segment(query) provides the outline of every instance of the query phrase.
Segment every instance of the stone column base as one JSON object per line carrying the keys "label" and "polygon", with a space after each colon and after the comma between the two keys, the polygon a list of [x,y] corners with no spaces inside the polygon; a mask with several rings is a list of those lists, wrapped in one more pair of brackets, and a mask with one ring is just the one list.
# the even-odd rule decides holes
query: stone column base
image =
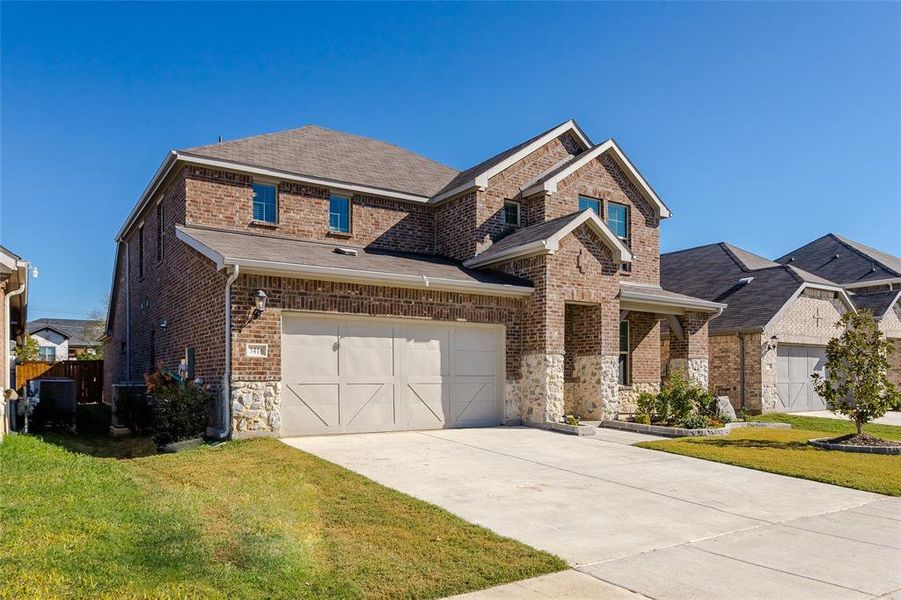
{"label": "stone column base", "polygon": [[548,422],[561,422],[564,412],[564,358],[562,354],[550,354],[540,353],[524,355],[522,359],[522,376],[519,389],[521,402],[522,418],[524,424],[544,426]]}
{"label": "stone column base", "polygon": [[618,369],[619,359],[618,355],[605,355],[600,357],[601,375],[601,412],[600,417],[603,419],[613,419],[618,415],[620,402],[619,397],[619,382]]}
{"label": "stone column base", "polygon": [[668,372],[671,373],[676,370],[680,369],[685,371],[688,380],[693,382],[705,390],[709,387],[709,365],[707,357],[696,357],[694,358],[674,358],[670,359]]}
{"label": "stone column base", "polygon": [[238,433],[248,432],[253,433],[278,433],[281,429],[280,400],[281,381],[254,382],[240,381],[233,381],[231,385],[232,419],[232,431]]}

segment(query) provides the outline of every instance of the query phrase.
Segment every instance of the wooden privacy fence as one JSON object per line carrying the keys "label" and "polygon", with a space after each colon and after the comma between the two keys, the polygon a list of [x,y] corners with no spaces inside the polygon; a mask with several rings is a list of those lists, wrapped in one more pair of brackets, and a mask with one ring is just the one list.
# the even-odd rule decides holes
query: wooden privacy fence
{"label": "wooden privacy fence", "polygon": [[16,385],[19,390],[25,386],[27,382],[34,379],[57,378],[67,378],[72,379],[76,382],[77,396],[77,403],[100,402],[103,388],[103,360],[68,360],[57,362],[51,362],[35,361],[16,364]]}

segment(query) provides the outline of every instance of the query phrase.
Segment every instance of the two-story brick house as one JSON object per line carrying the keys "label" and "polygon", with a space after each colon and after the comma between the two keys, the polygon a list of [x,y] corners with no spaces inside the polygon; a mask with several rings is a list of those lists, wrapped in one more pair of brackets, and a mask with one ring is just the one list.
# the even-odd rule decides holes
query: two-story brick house
{"label": "two-story brick house", "polygon": [[668,356],[706,386],[708,322],[724,305],[666,291],[659,286],[659,224],[671,213],[613,140],[596,145],[570,120],[462,172],[390,144],[312,126],[169,153],[120,231],[105,350],[107,393],[112,398],[116,386],[137,382],[157,364],[172,368],[186,359],[192,372],[214,386],[219,393],[218,432],[293,434],[435,428],[521,422],[540,426],[572,412],[589,419],[629,412],[638,392],[660,388],[660,321],[676,332]]}

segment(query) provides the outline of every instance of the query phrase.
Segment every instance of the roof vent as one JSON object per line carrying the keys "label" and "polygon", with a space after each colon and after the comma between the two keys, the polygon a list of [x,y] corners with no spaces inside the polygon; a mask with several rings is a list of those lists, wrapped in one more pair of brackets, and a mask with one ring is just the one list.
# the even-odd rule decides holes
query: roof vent
{"label": "roof vent", "polygon": [[352,256],[357,256],[359,252],[355,249],[342,247],[338,247],[334,249],[335,253],[343,255]]}
{"label": "roof vent", "polygon": [[840,254],[836,253],[833,257],[833,259],[837,259],[840,258]]}
{"label": "roof vent", "polygon": [[793,256],[791,256],[788,260],[789,264],[790,263],[795,261],[795,257]]}
{"label": "roof vent", "polygon": [[750,277],[746,277],[739,279],[739,285],[745,286],[749,284],[753,281],[754,277],[752,276],[748,276]]}

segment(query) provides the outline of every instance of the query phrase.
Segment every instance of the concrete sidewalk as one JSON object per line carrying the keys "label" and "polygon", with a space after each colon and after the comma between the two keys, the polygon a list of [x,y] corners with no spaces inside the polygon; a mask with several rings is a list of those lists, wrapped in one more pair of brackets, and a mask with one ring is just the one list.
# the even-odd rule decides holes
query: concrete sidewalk
{"label": "concrete sidewalk", "polygon": [[[901,588],[901,500],[839,487],[628,446],[634,435],[606,429],[600,437],[581,438],[528,428],[495,428],[286,439],[287,443],[364,474],[374,480],[440,506],[468,520],[564,558],[578,572],[622,589],[604,587],[592,597],[621,597],[629,591],[660,599],[863,598],[891,594]],[[506,592],[518,597],[578,597],[593,583],[572,574],[555,576],[484,592],[484,598],[503,598]],[[547,596],[548,580],[559,585]]]}
{"label": "concrete sidewalk", "polygon": [[[888,411],[884,417],[874,420],[873,423],[886,425],[901,426],[901,411]],[[827,410],[820,411],[812,411],[792,413],[794,415],[827,418],[844,420],[848,420],[846,416],[839,415]]]}

